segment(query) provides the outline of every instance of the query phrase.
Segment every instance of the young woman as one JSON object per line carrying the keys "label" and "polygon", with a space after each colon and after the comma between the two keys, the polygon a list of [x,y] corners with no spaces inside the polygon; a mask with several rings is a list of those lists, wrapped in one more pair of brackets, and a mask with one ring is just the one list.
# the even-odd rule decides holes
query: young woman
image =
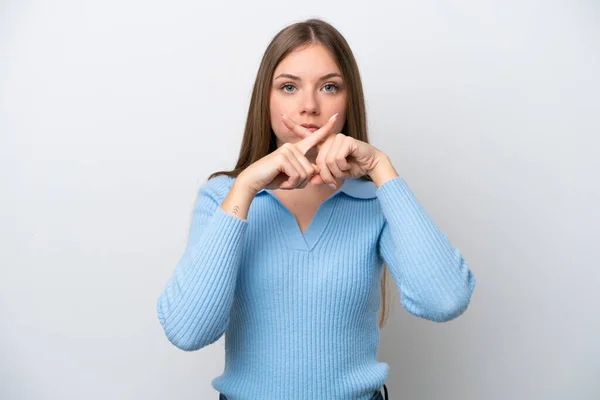
{"label": "young woman", "polygon": [[169,340],[180,349],[193,351],[213,343],[225,333],[226,359],[224,373],[211,382],[224,400],[284,399],[381,399],[390,366],[375,359],[384,318],[378,319],[380,305],[384,312],[386,264],[400,292],[402,306],[413,315],[437,322],[449,321],[466,311],[476,280],[460,252],[427,214],[383,151],[369,144],[362,86],[357,65],[349,46],[340,33],[325,21],[313,19],[287,27],[276,35],[264,53],[253,90],[239,158],[235,170],[214,172],[199,190],[186,249],[158,301],[158,317]]}

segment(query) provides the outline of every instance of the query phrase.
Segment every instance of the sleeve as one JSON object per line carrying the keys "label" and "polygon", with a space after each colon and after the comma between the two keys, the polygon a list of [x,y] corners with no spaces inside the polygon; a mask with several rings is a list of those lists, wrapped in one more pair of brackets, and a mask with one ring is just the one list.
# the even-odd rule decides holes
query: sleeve
{"label": "sleeve", "polygon": [[378,250],[382,259],[387,265],[398,286],[402,305],[410,314],[436,322],[445,322],[456,318],[466,310],[475,287],[476,279],[458,249],[451,246],[446,234],[439,229],[420,204],[402,177],[396,177],[384,183],[376,191],[385,219],[384,225],[378,243]]}
{"label": "sleeve", "polygon": [[219,206],[225,196],[219,196],[219,192],[227,191],[228,187],[219,176],[203,184],[199,191],[193,212],[187,247],[158,299],[157,306],[158,318],[169,341],[182,350],[190,351],[197,350],[218,340],[226,330],[229,323],[229,315],[233,300],[245,234],[248,222],[226,212]]}

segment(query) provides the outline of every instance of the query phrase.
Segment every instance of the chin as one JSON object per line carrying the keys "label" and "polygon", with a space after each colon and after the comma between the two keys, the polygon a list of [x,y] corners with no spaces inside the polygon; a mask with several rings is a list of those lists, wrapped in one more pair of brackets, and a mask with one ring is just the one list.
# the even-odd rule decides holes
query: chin
{"label": "chin", "polygon": [[279,147],[280,146],[286,143],[289,143],[294,144],[299,142],[303,139],[297,136],[289,136],[291,137],[286,137],[282,140],[283,139],[278,139],[278,140],[280,143]]}

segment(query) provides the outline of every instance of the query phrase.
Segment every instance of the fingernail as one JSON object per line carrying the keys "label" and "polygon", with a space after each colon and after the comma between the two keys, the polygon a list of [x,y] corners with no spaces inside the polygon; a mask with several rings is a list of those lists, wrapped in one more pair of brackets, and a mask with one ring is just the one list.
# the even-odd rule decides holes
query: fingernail
{"label": "fingernail", "polygon": [[334,189],[337,189],[337,186],[335,184],[331,183],[328,185]]}
{"label": "fingernail", "polygon": [[332,117],[330,117],[329,121],[334,120],[332,119],[336,118],[339,113],[334,114]]}

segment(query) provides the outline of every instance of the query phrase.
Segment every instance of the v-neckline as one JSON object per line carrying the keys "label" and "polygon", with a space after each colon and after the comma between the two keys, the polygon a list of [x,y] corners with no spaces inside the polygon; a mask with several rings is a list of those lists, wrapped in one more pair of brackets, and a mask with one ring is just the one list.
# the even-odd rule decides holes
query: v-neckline
{"label": "v-neckline", "polygon": [[279,222],[287,237],[291,248],[297,250],[310,252],[316,245],[319,239],[325,230],[327,226],[337,202],[336,195],[340,192],[342,185],[320,204],[312,218],[305,232],[303,233],[294,215],[276,195],[269,189],[266,190],[278,203],[285,211],[282,218],[278,218]]}

